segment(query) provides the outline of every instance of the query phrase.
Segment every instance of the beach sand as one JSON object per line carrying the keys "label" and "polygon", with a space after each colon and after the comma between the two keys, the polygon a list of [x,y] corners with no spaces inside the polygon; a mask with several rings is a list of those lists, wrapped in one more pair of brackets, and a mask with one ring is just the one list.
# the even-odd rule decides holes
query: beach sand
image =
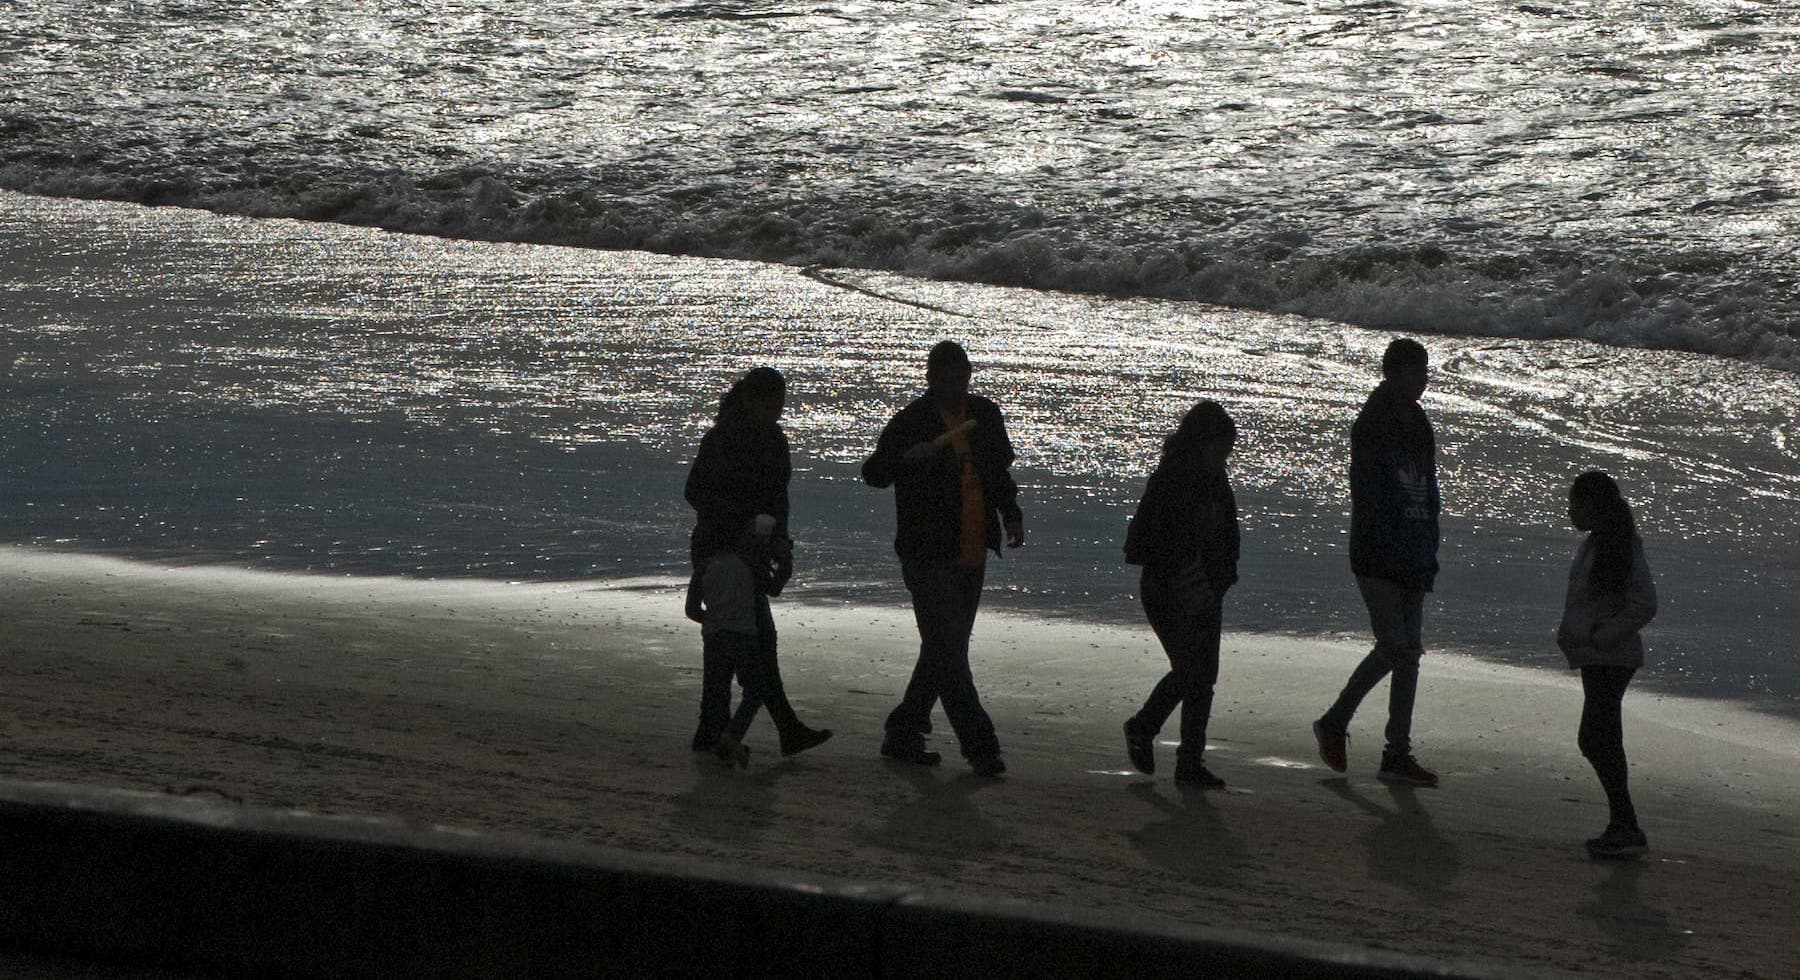
{"label": "beach sand", "polygon": [[220,796],[247,804],[601,843],[641,851],[983,897],[1017,899],[1433,956],[1486,960],[1534,973],[1630,976],[1800,976],[1800,725],[1733,705],[1631,693],[1625,707],[1635,795],[1654,850],[1641,862],[1593,863],[1579,845],[1606,820],[1600,788],[1573,743],[1580,688],[1575,678],[1432,653],[1424,668],[1416,729],[1421,760],[1444,775],[1439,790],[1392,789],[1374,779],[1384,687],[1357,717],[1349,774],[1333,775],[1316,761],[1308,727],[1362,652],[1360,644],[1228,634],[1208,759],[1230,790],[1180,793],[1168,778],[1127,772],[1119,727],[1165,664],[1148,630],[985,613],[976,628],[974,670],[1006,750],[1009,775],[995,782],[969,776],[939,715],[940,769],[916,769],[877,758],[880,724],[909,672],[917,641],[905,608],[777,604],[785,677],[802,717],[839,733],[827,746],[784,762],[765,718],[751,731],[752,766],[732,771],[686,748],[697,701],[699,642],[672,581],[542,584],[315,576],[145,564],[10,546],[0,550],[0,623],[4,623],[0,776]]}

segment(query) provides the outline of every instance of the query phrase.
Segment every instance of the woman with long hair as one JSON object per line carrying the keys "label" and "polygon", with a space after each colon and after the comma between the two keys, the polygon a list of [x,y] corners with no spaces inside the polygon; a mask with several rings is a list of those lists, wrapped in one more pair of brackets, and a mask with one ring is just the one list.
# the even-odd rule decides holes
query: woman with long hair
{"label": "woman with long hair", "polygon": [[1628,765],[1623,743],[1622,700],[1628,684],[1645,657],[1640,631],[1657,612],[1657,596],[1632,513],[1615,480],[1601,471],[1588,471],[1576,478],[1570,490],[1569,518],[1576,529],[1587,533],[1573,560],[1557,641],[1571,668],[1581,672],[1584,698],[1577,743],[1595,770],[1608,800],[1610,821],[1601,835],[1585,842],[1594,857],[1629,857],[1647,851],[1647,837],[1640,828],[1628,788]]}
{"label": "woman with long hair", "polygon": [[[691,744],[695,751],[711,751],[723,762],[747,765],[748,751],[741,742],[759,707],[766,706],[779,732],[782,755],[792,755],[829,739],[830,730],[808,728],[798,720],[785,694],[777,658],[777,637],[768,598],[778,595],[792,570],[792,545],[788,533],[788,484],[792,473],[787,440],[778,423],[785,404],[785,380],[777,370],[761,366],[748,372],[722,397],[715,425],[703,438],[686,483],[685,496],[698,516],[689,542],[693,569],[686,614],[702,624],[703,668],[700,719]],[[735,716],[730,710],[730,687],[735,675],[745,692]]]}
{"label": "woman with long hair", "polygon": [[1139,772],[1154,772],[1154,739],[1178,704],[1182,712],[1175,782],[1212,789],[1226,785],[1203,764],[1207,728],[1218,674],[1223,593],[1238,580],[1239,530],[1235,499],[1224,465],[1235,444],[1236,426],[1226,410],[1214,401],[1202,401],[1193,406],[1164,443],[1160,462],[1148,479],[1141,502],[1129,526],[1125,544],[1126,562],[1142,566],[1140,598],[1152,628],[1170,660],[1170,670],[1157,682],[1140,711],[1124,723],[1128,755]]}

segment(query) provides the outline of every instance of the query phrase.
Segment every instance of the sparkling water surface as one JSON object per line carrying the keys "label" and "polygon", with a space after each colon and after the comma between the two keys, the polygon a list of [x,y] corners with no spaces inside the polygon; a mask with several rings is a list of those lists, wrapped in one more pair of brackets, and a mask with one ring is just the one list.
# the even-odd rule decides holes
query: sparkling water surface
{"label": "sparkling water surface", "polygon": [[11,6],[0,28],[0,186],[371,224],[436,233],[844,266],[1107,294],[1183,297],[1358,323],[1509,337],[1581,336],[1612,343],[1721,353],[1793,370],[1800,365],[1800,300],[1791,255],[1800,225],[1794,133],[1800,122],[1800,6],[1749,0],[1539,3],[1248,0],[927,2],[508,3],[501,0],[97,3],[46,0]]}

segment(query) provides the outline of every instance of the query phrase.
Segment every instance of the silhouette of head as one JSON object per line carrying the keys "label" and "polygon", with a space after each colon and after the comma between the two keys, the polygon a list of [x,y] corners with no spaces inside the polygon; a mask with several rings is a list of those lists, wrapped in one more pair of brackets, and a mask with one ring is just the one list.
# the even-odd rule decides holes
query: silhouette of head
{"label": "silhouette of head", "polygon": [[933,396],[941,401],[951,401],[959,399],[967,393],[972,368],[967,352],[958,342],[945,340],[936,344],[928,354],[926,375],[928,389]]}
{"label": "silhouette of head", "polygon": [[1383,378],[1398,392],[1415,401],[1422,396],[1427,386],[1429,357],[1424,345],[1410,338],[1397,338],[1390,343],[1384,352],[1382,360]]}
{"label": "silhouette of head", "polygon": [[748,372],[734,384],[721,399],[717,418],[724,419],[727,415],[738,414],[753,420],[772,424],[779,419],[785,402],[785,379],[775,368],[757,367]]}
{"label": "silhouette of head", "polygon": [[1577,529],[1591,533],[1594,543],[1594,560],[1590,573],[1589,584],[1599,592],[1614,593],[1623,590],[1630,573],[1632,541],[1636,533],[1634,517],[1615,480],[1603,471],[1593,470],[1580,474],[1572,484],[1570,492],[1570,521]]}
{"label": "silhouette of head", "polygon": [[1217,401],[1201,400],[1191,407],[1175,430],[1166,439],[1163,448],[1164,461],[1187,460],[1206,463],[1210,467],[1222,466],[1236,438],[1236,424],[1227,411]]}

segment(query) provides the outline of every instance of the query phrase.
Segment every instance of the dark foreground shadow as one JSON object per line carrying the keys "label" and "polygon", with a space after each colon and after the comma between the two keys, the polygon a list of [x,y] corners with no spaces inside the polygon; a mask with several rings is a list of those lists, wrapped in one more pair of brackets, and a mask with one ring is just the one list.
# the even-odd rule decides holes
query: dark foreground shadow
{"label": "dark foreground shadow", "polygon": [[1614,955],[1633,961],[1654,961],[1671,959],[1680,954],[1689,942],[1689,933],[1673,925],[1667,912],[1645,901],[1640,890],[1640,881],[1650,868],[1640,860],[1607,861],[1605,875],[1594,888],[1592,901],[1578,911],[1591,920],[1612,940]]}
{"label": "dark foreground shadow", "polygon": [[1151,862],[1183,877],[1209,884],[1222,885],[1234,883],[1241,877],[1244,850],[1240,842],[1229,831],[1205,790],[1177,785],[1174,798],[1164,795],[1153,782],[1135,782],[1127,789],[1132,795],[1155,809],[1162,817],[1127,835],[1134,846]]}
{"label": "dark foreground shadow", "polygon": [[1416,788],[1404,785],[1383,784],[1393,803],[1391,810],[1365,795],[1343,777],[1323,779],[1319,784],[1380,821],[1360,837],[1367,850],[1371,877],[1405,887],[1423,901],[1433,901],[1455,896],[1451,886],[1460,871],[1459,855],[1453,844],[1438,831]]}

